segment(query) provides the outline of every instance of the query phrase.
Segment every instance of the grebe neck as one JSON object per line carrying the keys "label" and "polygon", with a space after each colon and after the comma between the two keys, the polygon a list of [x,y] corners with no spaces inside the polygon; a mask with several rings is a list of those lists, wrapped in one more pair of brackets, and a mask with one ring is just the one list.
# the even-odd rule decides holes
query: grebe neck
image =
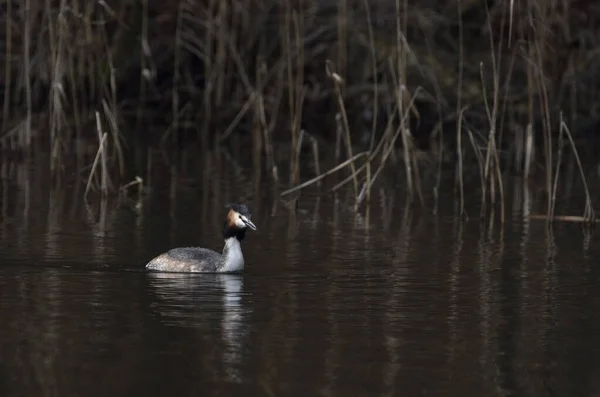
{"label": "grebe neck", "polygon": [[222,254],[222,262],[220,271],[225,272],[234,272],[243,270],[244,266],[244,258],[242,253],[241,244],[237,237],[234,236],[226,239]]}

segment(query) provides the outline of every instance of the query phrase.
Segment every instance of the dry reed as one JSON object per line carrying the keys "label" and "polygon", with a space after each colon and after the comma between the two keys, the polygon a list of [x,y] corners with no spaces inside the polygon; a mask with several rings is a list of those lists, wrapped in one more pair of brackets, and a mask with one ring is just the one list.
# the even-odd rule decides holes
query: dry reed
{"label": "dry reed", "polygon": [[[256,163],[279,181],[280,160],[275,154],[278,141],[289,147],[289,194],[331,175],[331,170],[321,174],[318,150],[329,151],[323,142],[331,138],[336,147],[337,171],[344,169],[345,176],[332,187],[333,192],[352,182],[356,211],[362,202],[370,203],[371,191],[383,170],[402,166],[409,201],[416,195],[424,204],[423,165],[418,159],[417,142],[424,134],[440,138],[435,191],[437,204],[443,168],[455,168],[460,214],[465,215],[465,174],[470,163],[478,170],[481,186],[481,217],[489,216],[498,205],[503,223],[507,166],[502,156],[509,146],[514,148],[514,167],[528,180],[538,167],[536,142],[540,143],[548,204],[546,217],[554,217],[564,140],[569,142],[586,191],[585,219],[594,219],[591,194],[584,176],[585,163],[576,146],[584,123],[595,111],[576,104],[589,102],[600,88],[591,76],[595,66],[589,60],[599,46],[596,40],[575,42],[578,31],[597,38],[598,27],[582,24],[581,13],[593,11],[535,0],[489,4],[458,0],[427,6],[395,0],[374,4],[363,0],[345,0],[334,5],[314,0],[300,3],[250,0],[168,1],[159,5],[146,1],[82,3],[73,0],[45,1],[27,0],[23,3],[6,2],[0,22],[4,23],[3,69],[0,73],[4,89],[0,143],[3,150],[50,150],[50,169],[64,170],[75,151],[79,173],[93,161],[85,194],[97,183],[104,195],[125,178],[128,160],[141,138],[176,146],[190,138],[190,129],[204,146],[211,142],[226,145],[232,135],[247,136],[257,159],[264,155],[265,161]],[[309,143],[317,177],[303,183],[300,173],[301,148]],[[422,121],[439,116],[423,110],[432,102],[440,116],[433,123],[437,132],[419,130]],[[82,140],[96,145],[100,144],[93,160],[77,152]],[[454,145],[458,164],[443,161],[446,141]],[[443,117],[456,119],[456,131],[444,136]],[[564,34],[551,35],[556,26],[571,27]],[[320,128],[305,126],[316,119]],[[453,44],[449,46],[438,41],[441,36]],[[89,133],[95,120],[97,133]]]}

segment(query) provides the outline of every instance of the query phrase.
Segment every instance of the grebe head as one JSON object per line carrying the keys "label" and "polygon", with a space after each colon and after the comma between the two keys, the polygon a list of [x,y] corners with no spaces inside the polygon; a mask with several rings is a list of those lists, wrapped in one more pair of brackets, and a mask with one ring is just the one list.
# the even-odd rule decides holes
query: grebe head
{"label": "grebe head", "polygon": [[239,241],[243,240],[246,231],[248,227],[253,230],[258,230],[251,220],[251,213],[249,209],[246,205],[238,204],[229,204],[225,207],[230,209],[225,221],[224,230],[224,238],[227,239],[235,236]]}

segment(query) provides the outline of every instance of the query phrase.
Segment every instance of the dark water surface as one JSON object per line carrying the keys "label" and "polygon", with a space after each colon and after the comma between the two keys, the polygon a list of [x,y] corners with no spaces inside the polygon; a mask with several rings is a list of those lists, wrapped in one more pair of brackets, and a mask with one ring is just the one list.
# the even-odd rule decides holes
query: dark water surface
{"label": "dark water surface", "polygon": [[[80,200],[82,192],[50,191],[42,170],[23,167],[3,169],[0,235],[0,396],[9,396],[409,396],[592,396],[600,394],[600,268],[598,240],[575,224],[557,225],[550,234],[543,222],[524,222],[521,210],[510,210],[503,234],[476,221],[457,222],[451,194],[435,216],[429,211],[405,211],[403,192],[389,197],[381,191],[375,193],[369,217],[356,217],[345,207],[346,196],[316,198],[309,193],[299,201],[297,212],[286,208],[259,179],[220,165],[209,159],[185,169],[157,167],[152,191],[142,200],[121,204],[95,202],[87,209]],[[221,250],[220,230],[226,202],[243,200],[251,205],[258,232],[249,232],[243,246],[247,265],[242,275],[149,274],[142,269],[148,260],[171,247],[194,244]]]}

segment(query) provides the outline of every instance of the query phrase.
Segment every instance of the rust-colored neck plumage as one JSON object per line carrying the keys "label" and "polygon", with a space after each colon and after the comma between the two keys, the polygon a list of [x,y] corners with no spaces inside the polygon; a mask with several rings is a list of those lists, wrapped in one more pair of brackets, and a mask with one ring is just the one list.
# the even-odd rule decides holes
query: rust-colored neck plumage
{"label": "rust-colored neck plumage", "polygon": [[231,209],[228,213],[224,223],[223,236],[224,240],[227,240],[232,237],[236,237],[240,242],[245,238],[246,228],[239,228],[236,224],[236,218],[238,215],[235,211]]}

